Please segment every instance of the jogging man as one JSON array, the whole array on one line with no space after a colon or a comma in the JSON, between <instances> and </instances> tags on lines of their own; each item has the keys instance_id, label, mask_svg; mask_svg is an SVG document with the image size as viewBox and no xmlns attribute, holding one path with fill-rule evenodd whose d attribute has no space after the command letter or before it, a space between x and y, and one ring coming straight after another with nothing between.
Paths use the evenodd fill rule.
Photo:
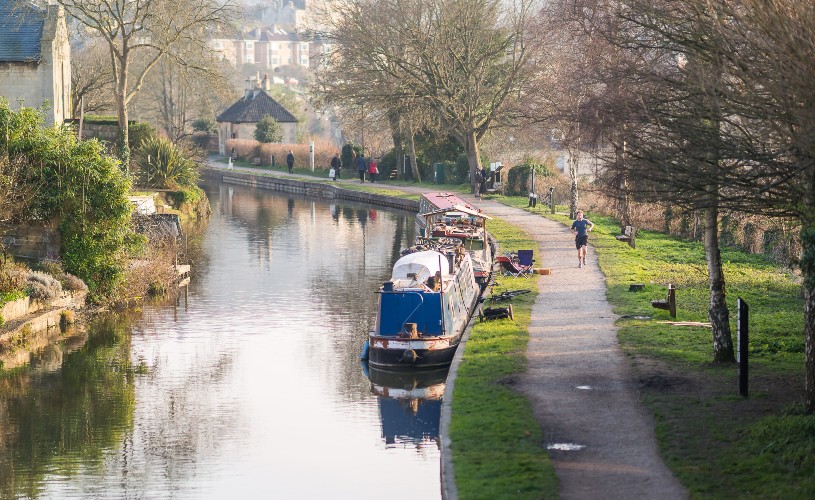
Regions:
<instances>
[{"instance_id":1,"label":"jogging man","mask_svg":"<svg viewBox=\"0 0 815 500\"><path fill-rule=\"evenodd\" d=\"M585 219L582 211L578 211L576 215L577 219L573 223L571 227L572 232L575 234L575 242L577 250L579 266L577 267L582 268L586 263L586 259L588 235L587 233L593 229L594 225L590 220Z\"/></svg>"}]
</instances>

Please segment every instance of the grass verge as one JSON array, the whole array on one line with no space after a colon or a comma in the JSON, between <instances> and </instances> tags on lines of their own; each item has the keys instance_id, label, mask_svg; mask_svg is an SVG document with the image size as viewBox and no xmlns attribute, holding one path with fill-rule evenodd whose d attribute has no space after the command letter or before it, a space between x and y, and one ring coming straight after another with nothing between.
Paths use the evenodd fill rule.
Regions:
<instances>
[{"instance_id":1,"label":"grass verge","mask_svg":"<svg viewBox=\"0 0 815 500\"><path fill-rule=\"evenodd\" d=\"M482 498L486 499L509 498L557 498L557 481L546 452L541 446L542 432L534 417L528 400L507 384L511 377L524 371L526 363L525 353L532 306L537 295L537 278L530 280L505 280L493 290L494 294L510 289L528 289L530 293L517 296L512 300L515 322L508 319L475 323L460 364L452 399L452 419L449 430L453 451L453 461L459 498L464 499ZM490 230L500 243L502 251L511 251L523 248L536 248L535 242L522 230L499 219L490 222Z\"/></svg>"},{"instance_id":2,"label":"grass verge","mask_svg":"<svg viewBox=\"0 0 815 500\"><path fill-rule=\"evenodd\" d=\"M650 307L650 300L664 298L667 282L677 285L677 321L706 322L709 296L703 244L648 231L639 231L635 250L614 238L621 231L617 221L594 214L586 214L597 226L589 238L606 278L608 300L621 317L617 322L619 342L636 373L643 400L654 416L661 454L693 498L815 498L815 416L803 414L804 366L803 309L800 278L763 258L730 248L721 249L734 343L736 339L736 297L741 297L750 305L750 398L739 397L736 365L712 364L712 336L709 328L672 325L667 312ZM499 198L503 202L570 224L566 214L550 215L548 207L528 208L526 198ZM643 292L628 292L630 283L645 284Z\"/></svg>"}]
</instances>

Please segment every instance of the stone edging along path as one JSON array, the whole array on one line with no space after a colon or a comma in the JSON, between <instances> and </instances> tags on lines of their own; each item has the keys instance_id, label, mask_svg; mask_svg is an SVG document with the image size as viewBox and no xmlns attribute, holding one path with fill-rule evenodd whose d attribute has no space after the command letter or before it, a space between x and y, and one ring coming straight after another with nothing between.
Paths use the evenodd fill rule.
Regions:
<instances>
[{"instance_id":1,"label":"stone edging along path","mask_svg":"<svg viewBox=\"0 0 815 500\"><path fill-rule=\"evenodd\" d=\"M517 387L530 401L535 418L542 427L546 446L560 483L559 496L565 499L685 499L689 494L665 465L658 452L651 415L640 403L635 384L617 340L614 315L606 299L604 277L597 264L596 256L590 250L586 268L578 268L573 236L567 227L538 215L489 200L478 200L466 195L459 196L477 205L491 216L499 217L527 231L540 244L535 253L537 265L553 269L552 275L540 277L538 298L533 307L527 351L528 370L518 378ZM451 417L450 400L461 355L466 348L467 334L451 367L442 413L441 431L442 453L442 496L447 499L457 498L449 438L445 432ZM388 188L418 194L428 189L388 185ZM320 183L307 183L308 177L294 174L289 182L325 186ZM288 177L283 173L272 173L276 177ZM254 169L244 168L241 172L248 173Z\"/></svg>"}]
</instances>

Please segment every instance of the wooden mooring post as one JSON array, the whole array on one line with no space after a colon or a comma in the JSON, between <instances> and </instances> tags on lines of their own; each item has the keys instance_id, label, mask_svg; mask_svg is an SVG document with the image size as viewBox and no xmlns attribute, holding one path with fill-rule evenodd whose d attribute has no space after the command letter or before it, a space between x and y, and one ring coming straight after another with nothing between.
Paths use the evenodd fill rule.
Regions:
<instances>
[{"instance_id":1,"label":"wooden mooring post","mask_svg":"<svg viewBox=\"0 0 815 500\"><path fill-rule=\"evenodd\" d=\"M737 329L738 337L737 355L739 378L739 392L742 397L748 397L748 318L749 312L747 303L741 298L737 298L737 305L738 310Z\"/></svg>"}]
</instances>

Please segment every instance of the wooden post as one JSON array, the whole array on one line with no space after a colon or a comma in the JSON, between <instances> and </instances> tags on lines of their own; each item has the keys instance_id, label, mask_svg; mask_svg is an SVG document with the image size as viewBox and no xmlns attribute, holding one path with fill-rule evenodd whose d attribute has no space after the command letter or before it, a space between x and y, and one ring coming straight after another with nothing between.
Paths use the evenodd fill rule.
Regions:
<instances>
[{"instance_id":1,"label":"wooden post","mask_svg":"<svg viewBox=\"0 0 815 500\"><path fill-rule=\"evenodd\" d=\"M676 319L676 307L675 288L672 284L668 284L668 295L667 300L669 309L669 313L672 318Z\"/></svg>"},{"instance_id":2,"label":"wooden post","mask_svg":"<svg viewBox=\"0 0 815 500\"><path fill-rule=\"evenodd\" d=\"M737 349L739 376L739 392L742 397L748 397L748 317L749 313L748 306L741 297L737 299L738 317L737 335L738 349Z\"/></svg>"}]
</instances>

